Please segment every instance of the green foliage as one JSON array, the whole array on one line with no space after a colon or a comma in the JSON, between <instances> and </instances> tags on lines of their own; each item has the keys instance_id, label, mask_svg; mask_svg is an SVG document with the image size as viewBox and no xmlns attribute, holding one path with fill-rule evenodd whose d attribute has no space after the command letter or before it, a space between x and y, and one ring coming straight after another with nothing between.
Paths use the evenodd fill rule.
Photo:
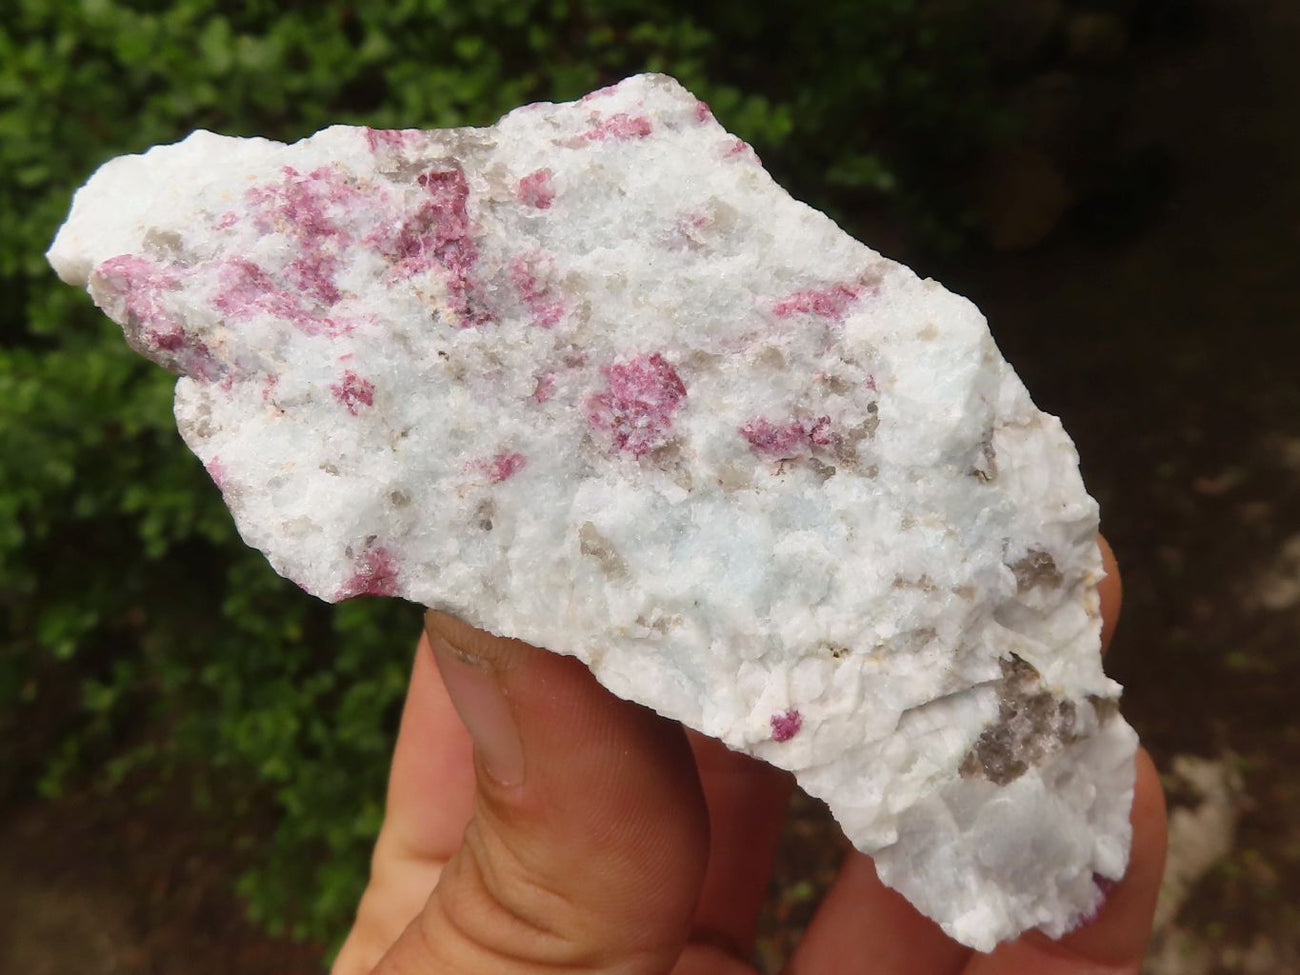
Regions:
<instances>
[{"instance_id":1,"label":"green foliage","mask_svg":"<svg viewBox=\"0 0 1300 975\"><path fill-rule=\"evenodd\" d=\"M820 4L604 0L395 0L385 3L180 0L9 0L0 35L0 502L0 793L57 792L70 781L115 785L183 774L254 865L239 884L254 916L271 928L321 940L337 937L355 902L379 816L388 753L418 620L412 608L369 599L327 608L283 581L239 541L214 487L173 431L170 376L137 359L84 297L56 282L41 257L76 188L99 163L117 154L180 138L196 127L294 140L334 121L396 127L481 124L530 99L566 99L640 69L670 71L708 100L722 123L755 144L787 186L840 215L888 200L941 237L961 229L945 173L985 143L995 127L966 2L827 0ZM280 826L271 837L253 833L269 803Z\"/></svg>"}]
</instances>

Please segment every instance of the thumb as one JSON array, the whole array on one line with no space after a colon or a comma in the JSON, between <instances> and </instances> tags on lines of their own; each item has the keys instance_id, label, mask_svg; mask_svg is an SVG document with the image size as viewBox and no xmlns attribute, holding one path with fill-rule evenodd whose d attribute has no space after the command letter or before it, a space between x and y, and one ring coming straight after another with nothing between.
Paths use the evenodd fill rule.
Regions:
<instances>
[{"instance_id":1,"label":"thumb","mask_svg":"<svg viewBox=\"0 0 1300 975\"><path fill-rule=\"evenodd\" d=\"M474 629L441 613L429 612L425 622L449 696L474 740L476 781L474 814L460 849L447 864L429 901L376 968L375 975L505 975L576 970L594 974L661 975L671 970L688 937L708 851L707 814L688 743L679 726L603 690L580 662Z\"/></svg>"}]
</instances>

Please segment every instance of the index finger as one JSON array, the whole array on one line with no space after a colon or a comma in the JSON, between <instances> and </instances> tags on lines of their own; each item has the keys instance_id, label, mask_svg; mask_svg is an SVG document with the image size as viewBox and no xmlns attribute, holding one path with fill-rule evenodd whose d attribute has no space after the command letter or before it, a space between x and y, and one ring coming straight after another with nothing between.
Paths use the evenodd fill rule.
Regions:
<instances>
[{"instance_id":1,"label":"index finger","mask_svg":"<svg viewBox=\"0 0 1300 975\"><path fill-rule=\"evenodd\" d=\"M427 634L420 636L390 772L385 815L372 859L370 879L352 928L332 968L334 975L357 975L370 971L428 900L445 864L458 847L472 813L474 782L472 741L454 709L433 658Z\"/></svg>"},{"instance_id":2,"label":"index finger","mask_svg":"<svg viewBox=\"0 0 1300 975\"><path fill-rule=\"evenodd\" d=\"M1099 534L1097 538L1101 554L1105 576L1098 585L1098 593L1102 618L1101 633L1101 647L1103 655L1107 650L1112 640L1118 623L1122 606L1122 581L1117 561L1111 546L1105 537Z\"/></svg>"},{"instance_id":3,"label":"index finger","mask_svg":"<svg viewBox=\"0 0 1300 975\"><path fill-rule=\"evenodd\" d=\"M974 957L962 975L1093 975L1100 970L1113 975L1138 975L1146 953L1166 852L1166 818L1164 798L1155 766L1145 749L1138 749L1134 802L1131 817L1133 833L1130 861L1125 876L1111 890L1095 918L1056 942L1033 930L1013 942L1000 946L992 954Z\"/></svg>"}]
</instances>

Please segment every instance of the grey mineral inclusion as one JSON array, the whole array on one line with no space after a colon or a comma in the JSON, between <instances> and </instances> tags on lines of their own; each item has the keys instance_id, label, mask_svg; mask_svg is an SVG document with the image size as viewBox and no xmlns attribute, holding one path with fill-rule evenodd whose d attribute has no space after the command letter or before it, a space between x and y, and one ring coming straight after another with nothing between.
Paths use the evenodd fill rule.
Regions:
<instances>
[{"instance_id":1,"label":"grey mineral inclusion","mask_svg":"<svg viewBox=\"0 0 1300 975\"><path fill-rule=\"evenodd\" d=\"M973 305L859 243L775 185L752 151L674 80L648 74L566 104L524 106L489 128L423 132L334 127L293 145L197 132L180 143L107 162L80 192L48 256L64 280L85 287L138 351L179 374L174 409L181 433L220 487L244 538L304 590L331 601L366 593L402 596L494 631L580 657L610 689L796 774L893 885L956 939L983 951L1033 926L1058 936L1100 904L1100 881L1122 877L1128 856L1135 734L1117 713L1118 686L1103 674L1099 652L1097 513L1060 422L1036 409Z\"/></svg>"}]
</instances>

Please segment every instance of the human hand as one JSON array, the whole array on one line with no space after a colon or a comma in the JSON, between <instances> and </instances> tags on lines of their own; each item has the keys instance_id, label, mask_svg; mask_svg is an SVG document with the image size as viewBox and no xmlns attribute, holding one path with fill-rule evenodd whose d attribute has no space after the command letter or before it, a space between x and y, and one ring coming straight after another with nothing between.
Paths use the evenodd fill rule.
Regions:
<instances>
[{"instance_id":1,"label":"human hand","mask_svg":"<svg viewBox=\"0 0 1300 975\"><path fill-rule=\"evenodd\" d=\"M393 762L386 816L374 853L371 879L332 975L536 975L559 972L605 975L750 975L756 925L792 784L789 775L607 693L580 662L478 631L443 614L429 613L427 635L420 642ZM960 973L971 975L1115 975L1140 971L1166 851L1163 796L1150 757L1141 750L1138 759L1130 868L1093 921L1055 942L1033 931L985 956L958 944L878 880L869 857L851 852L787 968L789 975ZM1121 588L1113 557L1103 541L1108 576L1102 587L1103 645L1108 644L1118 615Z\"/></svg>"}]
</instances>

